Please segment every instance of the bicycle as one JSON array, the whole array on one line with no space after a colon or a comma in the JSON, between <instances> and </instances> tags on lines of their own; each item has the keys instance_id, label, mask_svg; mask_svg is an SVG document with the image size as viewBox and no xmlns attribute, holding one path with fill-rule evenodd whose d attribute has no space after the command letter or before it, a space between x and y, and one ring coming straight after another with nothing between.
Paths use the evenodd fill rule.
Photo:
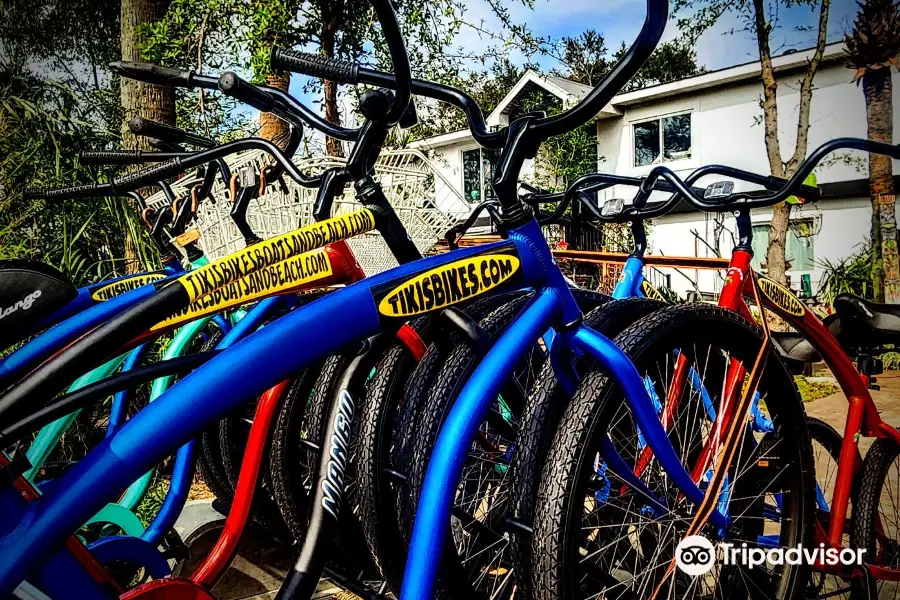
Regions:
<instances>
[{"instance_id":1,"label":"bicycle","mask_svg":"<svg viewBox=\"0 0 900 600\"><path fill-rule=\"evenodd\" d=\"M792 527L784 513L785 495L782 485L796 495L798 485L787 480L803 481L811 467L811 456L804 451L803 467L792 466L780 450L772 449L785 441L787 431L798 430L801 411L783 416L782 400L765 403L775 428L756 438L745 424L752 399L738 388L744 377L758 383L761 371L770 371L768 390L790 397L793 385L771 346L766 325L749 336L739 332L755 321L744 298L786 320L823 354L847 392L871 398L834 336L790 291L750 271L750 208L775 204L798 190L800 183L826 154L838 148L862 149L895 156L900 154L898 147L861 140L841 139L825 144L814 151L790 182L773 193L729 193L723 197L704 199L690 188L701 177L729 169L716 166L700 168L683 181L663 167L653 169L636 194L634 206L642 207L659 177L678 190L668 202L684 199L703 211L734 211L740 243L734 251L718 308L683 306L662 309L623 332L617 340L640 369L659 369L654 379L664 403L662 420L670 435L685 439L685 461L692 465L692 479L711 491L699 512L685 514L677 525L678 537L703 532L712 539L728 540L728 529L705 524L711 506L747 503L733 492L755 476L764 487L746 509L773 529L746 527L742 534L768 546L793 546L784 541L784 529ZM618 391L591 372L568 408L544 467L532 553L541 568L535 569L532 584L545 593L577 594L577 582L562 580L558 574L576 569L584 577L590 572L589 566L578 566L576 548L588 542L574 533L574 523L583 522L577 498L591 497L594 511L584 516L587 531L599 531L599 525L617 517L624 521L623 531L637 522L622 511L628 495L616 482L602 500L588 489L603 479L585 470L591 455L584 447L598 448L598 441L587 441L598 420L614 418L611 412L628 421L613 408ZM622 580L582 582L593 593L617 588L657 595L672 589L696 593L673 569L674 544L660 544L661 551L637 558L622 572ZM682 424L685 400L699 393L686 377L689 369L711 376L714 384L705 387L720 390L715 419L695 414L691 423ZM839 479L828 513L826 535L821 520L815 527L815 540L838 546L844 533L851 479ZM783 578L774 586L769 572L758 572L749 579L767 594L801 593L809 580L804 577ZM637 447L627 465L631 476L655 477L651 451ZM733 587L735 578L746 576L746 569L719 566L709 578L712 586ZM843 441L841 459L852 465L857 458L853 435ZM707 341L715 328L726 328L742 340ZM736 460L747 467L713 463L714 458L733 456L742 447L745 454ZM579 457L563 447L573 439L584 441ZM634 430L626 427L616 445L627 445L634 436ZM753 360L753 369L746 369L735 362L734 355ZM689 440L689 433L702 428L705 439ZM679 342L674 331L694 330ZM879 435L888 436L892 428L880 423ZM693 340L701 347L687 350L683 340ZM800 513L815 516L811 503ZM717 349L703 357L703 349L708 347ZM756 356L741 345L757 348ZM601 537L614 546L622 542ZM592 409L602 412L602 417L591 414ZM741 180L740 172L727 174ZM848 431L859 431L849 423Z\"/></svg>"}]
</instances>

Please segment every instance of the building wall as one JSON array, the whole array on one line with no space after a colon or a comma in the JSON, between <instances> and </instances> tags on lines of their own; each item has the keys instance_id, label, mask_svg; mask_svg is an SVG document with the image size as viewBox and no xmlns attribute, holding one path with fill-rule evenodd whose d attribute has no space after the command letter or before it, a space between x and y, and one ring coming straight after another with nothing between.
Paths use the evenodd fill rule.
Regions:
<instances>
[{"instance_id":1,"label":"building wall","mask_svg":"<svg viewBox=\"0 0 900 600\"><path fill-rule=\"evenodd\" d=\"M833 263L857 253L862 246L869 230L871 210L868 198L853 198L849 199L821 201L816 208L808 206L795 210L795 217L812 218L817 214L821 220L821 230L812 240L814 262L811 270L789 270L792 288L800 289L801 275L809 273L813 292L816 292L823 275L821 261L826 260ZM689 256L716 257L715 252L698 240L692 231L696 232L713 247L718 247L720 254L726 258L730 256L734 243L735 221L730 215L725 216L722 224L725 231L720 231L716 245L716 226L713 215L702 213L683 213L667 215L653 220L650 225L649 254L660 254L668 256ZM688 278L669 269L661 269L666 273L671 273L672 288L682 296L695 289L691 281L696 281L701 292L714 293L721 289L724 272L704 270L683 270ZM751 218L754 225L769 222L771 218L771 210L755 211Z\"/></svg>"},{"instance_id":2,"label":"building wall","mask_svg":"<svg viewBox=\"0 0 900 600\"><path fill-rule=\"evenodd\" d=\"M598 140L599 170L637 176L646 175L655 165L634 167L632 126L638 122L679 112L691 111L692 153L691 158L665 163L682 177L703 164L723 164L761 173L769 173L764 143L763 125L757 121L762 113L759 105L760 89L756 81L625 108L622 117L598 121ZM811 109L809 151L829 140L845 136L866 138L865 104L861 88L851 82L852 73L840 63L832 63L818 73ZM868 198L819 202L822 229L813 243L816 263L823 259L833 262L855 253L868 235L871 211ZM712 256L712 252L692 234L693 229L714 246L712 216L700 213L688 213L662 217L654 221L650 237L651 252L669 255ZM780 137L784 159L788 159L795 145L799 85L795 74L780 77L779 95ZM841 162L816 169L818 183L824 183L859 179L867 177L864 154L855 152L845 154L863 159L854 165ZM719 273L688 271L704 292L716 292L722 283ZM814 293L822 276L821 265L809 271L789 272L793 287L798 287L801 273L810 273ZM622 197L628 201L634 194L633 188L617 186L603 192L602 198ZM694 288L688 279L673 272L672 283L677 292L683 293ZM759 210L752 215L754 223L770 222L772 210ZM900 132L900 101L900 97L894 101L894 127ZM720 241L724 257L731 254L731 242ZM805 206L801 212L794 210L794 217L806 217L814 210ZM735 190L754 189L749 185L737 182ZM900 75L894 73L894 90L900 85ZM726 218L727 229L734 230L734 220ZM698 182L709 184L712 178ZM895 173L900 164L894 161Z\"/></svg>"},{"instance_id":3,"label":"building wall","mask_svg":"<svg viewBox=\"0 0 900 600\"><path fill-rule=\"evenodd\" d=\"M479 148L477 144L470 138L461 141L429 147L423 145L420 149L428 155L435 168L450 182L455 186L457 192L461 195L463 188L462 151ZM439 177L436 181L436 193L438 201L438 207L447 210L442 204L455 203L459 200L452 191L446 189L447 185ZM522 172L522 180L531 181L534 177L532 160L526 160Z\"/></svg>"}]
</instances>

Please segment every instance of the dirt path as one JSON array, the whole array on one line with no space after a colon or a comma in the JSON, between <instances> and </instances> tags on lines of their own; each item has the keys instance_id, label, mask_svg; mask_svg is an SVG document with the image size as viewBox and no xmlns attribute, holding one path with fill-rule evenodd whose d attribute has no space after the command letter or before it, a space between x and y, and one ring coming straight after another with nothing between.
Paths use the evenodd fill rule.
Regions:
<instances>
[{"instance_id":1,"label":"dirt path","mask_svg":"<svg viewBox=\"0 0 900 600\"><path fill-rule=\"evenodd\" d=\"M878 384L881 385L881 390L871 392L882 419L896 427L900 427L900 371L890 371L878 377ZM834 427L843 435L848 404L846 397L839 392L823 398L807 403L806 408L808 416L814 416L827 422ZM871 443L872 439L862 438L860 442L860 448L864 455Z\"/></svg>"}]
</instances>

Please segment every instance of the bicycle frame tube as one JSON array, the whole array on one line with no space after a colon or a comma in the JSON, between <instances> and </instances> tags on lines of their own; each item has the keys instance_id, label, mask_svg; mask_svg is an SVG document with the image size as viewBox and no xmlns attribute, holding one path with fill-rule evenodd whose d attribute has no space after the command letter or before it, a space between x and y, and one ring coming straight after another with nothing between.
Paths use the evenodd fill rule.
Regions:
<instances>
[{"instance_id":1,"label":"bicycle frame tube","mask_svg":"<svg viewBox=\"0 0 900 600\"><path fill-rule=\"evenodd\" d=\"M110 411L107 435L110 435L121 427L127 419L127 410L135 390L122 390L114 395ZM122 366L122 371L128 371L139 366L139 365L151 348L153 344L145 343L132 350L128 355Z\"/></svg>"},{"instance_id":2,"label":"bicycle frame tube","mask_svg":"<svg viewBox=\"0 0 900 600\"><path fill-rule=\"evenodd\" d=\"M644 280L642 271L643 267L643 260L637 256L633 255L628 257L623 267L622 274L613 291L612 298L616 300L644 296L641 287Z\"/></svg>"},{"instance_id":3,"label":"bicycle frame tube","mask_svg":"<svg viewBox=\"0 0 900 600\"><path fill-rule=\"evenodd\" d=\"M401 592L400 600L432 598L434 588L456 488L461 475L466 455L465 449L470 443L493 398L498 394L504 381L503 373L509 373L534 342L559 318L561 307L556 290L546 287L540 291L484 358L469 380L453 406L441 431L431 456L418 506Z\"/></svg>"},{"instance_id":4,"label":"bicycle frame tube","mask_svg":"<svg viewBox=\"0 0 900 600\"><path fill-rule=\"evenodd\" d=\"M37 321L24 332L22 340L57 324L91 307L112 297L139 287L137 283L146 284L170 276L181 274L185 271L180 264L176 267L167 266L160 270L119 277L86 286L78 289L78 295L67 304L51 314ZM107 293L117 291L112 295L107 297Z\"/></svg>"},{"instance_id":5,"label":"bicycle frame tube","mask_svg":"<svg viewBox=\"0 0 900 600\"><path fill-rule=\"evenodd\" d=\"M406 319L419 301L429 304L418 312L435 310L492 290L502 291L524 279L543 280L545 265L553 265L533 257L530 244L507 241L431 257L371 277L313 302L280 318L277 324L262 329L193 372L104 441L64 475L39 499L6 511L4 521L16 531L0 526L0 596L11 591L24 577L28 570L131 482L196 435L205 426L318 359L337 352L348 343L374 335L387 323ZM459 268L476 277L489 277L464 286L462 295L457 287L453 298L435 296L431 287L430 296L421 296L422 284L415 278L429 275L446 282L451 271L458 287ZM497 255L515 267L504 275L498 270ZM232 374L246 369L255 376L235 378ZM14 492L9 488L0 492L0 498ZM15 529L15 522L29 523Z\"/></svg>"}]
</instances>

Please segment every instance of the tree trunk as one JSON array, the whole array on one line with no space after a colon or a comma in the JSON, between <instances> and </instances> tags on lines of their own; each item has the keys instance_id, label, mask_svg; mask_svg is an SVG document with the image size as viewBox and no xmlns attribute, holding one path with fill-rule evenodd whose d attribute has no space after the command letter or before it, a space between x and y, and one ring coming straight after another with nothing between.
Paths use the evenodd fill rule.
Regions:
<instances>
[{"instance_id":1,"label":"tree trunk","mask_svg":"<svg viewBox=\"0 0 900 600\"><path fill-rule=\"evenodd\" d=\"M900 265L898 259L892 165L891 157L869 154L869 188L873 211L872 243L880 252L875 251L876 263L873 269L877 301L900 303ZM863 77L863 87L866 104L868 139L892 144L892 84L889 68L869 69Z\"/></svg>"},{"instance_id":2,"label":"tree trunk","mask_svg":"<svg viewBox=\"0 0 900 600\"><path fill-rule=\"evenodd\" d=\"M787 284L786 271L786 242L789 225L791 205L785 202L774 206L770 229L766 259L767 265L767 277L782 284Z\"/></svg>"},{"instance_id":3,"label":"tree trunk","mask_svg":"<svg viewBox=\"0 0 900 600\"><path fill-rule=\"evenodd\" d=\"M123 77L120 84L121 102L124 113L122 132L123 148L151 150L146 138L134 136L127 127L127 121L137 115L165 124L175 125L175 88L147 84ZM139 36L137 29L139 25L161 19L167 10L171 0L122 0L120 17L121 25L121 51L123 61L142 61ZM131 239L130 233L126 231L124 245L125 273L134 273L140 270L135 247L135 240Z\"/></svg>"},{"instance_id":4,"label":"tree trunk","mask_svg":"<svg viewBox=\"0 0 900 600\"><path fill-rule=\"evenodd\" d=\"M323 28L320 37L320 46L323 55L331 58L335 57L336 41L335 34L342 24L344 10L342 1L329 2L328 10L323 12ZM326 79L323 83L323 88L325 115L325 120L341 126L341 117L338 104L338 88L336 83ZM326 151L329 156L345 157L343 147L340 141L326 136Z\"/></svg>"},{"instance_id":5,"label":"tree trunk","mask_svg":"<svg viewBox=\"0 0 900 600\"><path fill-rule=\"evenodd\" d=\"M754 27L757 39L761 65L761 75L763 86L762 106L764 114L765 143L772 176L791 177L806 157L808 141L809 123L813 93L813 80L823 56L826 43L831 0L821 0L818 24L816 50L808 65L800 84L800 102L798 108L797 135L794 153L786 164L783 159L778 138L777 82L773 68L769 38L773 26L765 19L764 0L753 0L754 16ZM783 203L774 207L767 251L767 276L782 284L786 284L786 243L790 220L791 204Z\"/></svg>"},{"instance_id":6,"label":"tree trunk","mask_svg":"<svg viewBox=\"0 0 900 600\"><path fill-rule=\"evenodd\" d=\"M272 141L278 146L283 148L286 143L290 133L290 129L288 123L282 120L273 114L268 112L264 113L260 113L260 137ZM267 85L281 90L288 91L290 82L290 73L272 73L267 76Z\"/></svg>"},{"instance_id":7,"label":"tree trunk","mask_svg":"<svg viewBox=\"0 0 900 600\"><path fill-rule=\"evenodd\" d=\"M173 87L151 85L122 77L121 82L121 99L125 121L137 115L166 124L175 125L175 91ZM127 61L141 61L140 41L137 29L139 25L161 19L167 10L171 0L121 0L121 40L122 60ZM145 137L138 138L129 131L126 124L123 124L122 132L123 138L123 147L131 149L151 149Z\"/></svg>"}]
</instances>

